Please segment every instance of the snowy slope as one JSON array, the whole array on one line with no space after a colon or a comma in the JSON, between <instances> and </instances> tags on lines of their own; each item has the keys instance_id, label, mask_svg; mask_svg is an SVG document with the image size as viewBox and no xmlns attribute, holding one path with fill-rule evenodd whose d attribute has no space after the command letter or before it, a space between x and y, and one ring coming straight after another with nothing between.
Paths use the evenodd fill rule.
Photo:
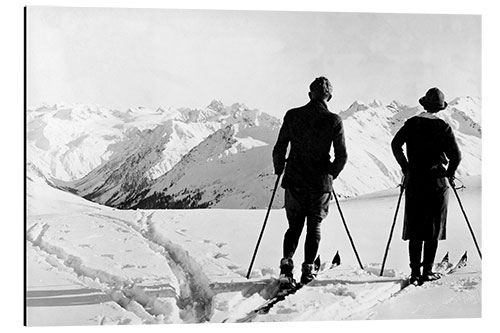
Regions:
<instances>
[{"instance_id":1,"label":"snowy slope","mask_svg":"<svg viewBox=\"0 0 500 333\"><path fill-rule=\"evenodd\" d=\"M141 208L199 208L208 207L231 208L256 208L265 207L268 203L274 180L273 169L268 159L263 157L270 156L275 138L275 131L269 128L251 127L245 128L238 125L229 125L210 136L187 154L172 170L161 177L130 206ZM282 206L284 202L280 194L276 199L275 206Z\"/></svg>"},{"instance_id":2,"label":"snowy slope","mask_svg":"<svg viewBox=\"0 0 500 333\"><path fill-rule=\"evenodd\" d=\"M321 257L327 263L338 249L342 258L342 265L324 274L317 282L306 287L277 305L267 314L248 317L249 312L264 302L274 288L270 277L276 276L281 252L281 240L287 224L283 209L272 210L250 280L244 278L266 210L204 209L188 210L119 210L90 202L78 196L52 188L33 170L28 170L27 259L27 312L29 325L89 325L157 323L230 322L245 320L258 321L328 320L471 317L481 316L481 264L456 201L450 197L448 240L440 242L438 258L448 251L453 262L467 249L469 255L469 265L457 274L419 288L401 289L399 279L408 273L406 243L400 240L401 220L400 216L386 266L386 278L377 277L397 198L397 191L393 190L341 201L344 214L366 270L359 269L335 206L323 223L323 237L320 250ZM481 178L465 179L467 188L459 193L481 244ZM302 240L294 261L300 266L302 258Z\"/></svg>"},{"instance_id":3,"label":"snowy slope","mask_svg":"<svg viewBox=\"0 0 500 333\"><path fill-rule=\"evenodd\" d=\"M49 106L44 106L27 110L27 138L28 160L42 170L47 177L63 180L74 180L82 177L107 160L117 151L113 148L114 144L121 142L134 135L136 131L155 127L166 119L161 113L153 112L145 108L130 109L124 112L108 109L98 106L89 106L78 104L57 104Z\"/></svg>"}]
</instances>

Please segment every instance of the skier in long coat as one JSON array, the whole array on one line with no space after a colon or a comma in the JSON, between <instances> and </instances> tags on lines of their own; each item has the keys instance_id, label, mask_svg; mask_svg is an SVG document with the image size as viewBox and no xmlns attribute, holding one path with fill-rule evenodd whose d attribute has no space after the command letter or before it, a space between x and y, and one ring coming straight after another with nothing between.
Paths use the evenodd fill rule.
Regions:
<instances>
[{"instance_id":1,"label":"skier in long coat","mask_svg":"<svg viewBox=\"0 0 500 333\"><path fill-rule=\"evenodd\" d=\"M446 226L449 182L453 182L455 173L461 160L461 154L453 132L449 124L435 115L439 111L446 109L447 105L443 93L437 88L431 88L419 101L426 111L408 119L392 140L392 147L393 153L405 176L405 187L406 193L404 222L402 238L409 241L409 255L411 272L410 283L418 283L438 279L440 275L432 271L439 240L446 240ZM406 157L401 148L406 143Z\"/></svg>"},{"instance_id":2,"label":"skier in long coat","mask_svg":"<svg viewBox=\"0 0 500 333\"><path fill-rule=\"evenodd\" d=\"M345 165L347 157L342 121L338 115L330 112L326 103L332 98L332 85L326 77L318 77L310 85L310 102L304 106L287 111L276 143L273 150L273 161L276 175L280 175L285 172L282 182L282 186L285 190L285 208L289 226L284 236L283 245L283 257L280 262L280 282L293 284L293 259L302 230L307 218L307 230L305 244L305 255L302 267L301 283L308 283L317 275L312 266L317 254L321 236L320 230L321 222L328 214L329 204L332 197L332 180L337 177ZM331 163L330 150L333 144L334 151L334 159ZM286 159L287 149L290 143L290 150Z\"/></svg>"}]
</instances>

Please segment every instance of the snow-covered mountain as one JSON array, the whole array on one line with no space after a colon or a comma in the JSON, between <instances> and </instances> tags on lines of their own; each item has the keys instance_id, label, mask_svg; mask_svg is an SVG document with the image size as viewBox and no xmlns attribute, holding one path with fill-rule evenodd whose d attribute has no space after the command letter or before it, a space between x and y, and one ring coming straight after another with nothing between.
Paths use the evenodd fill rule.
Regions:
<instances>
[{"instance_id":1,"label":"snow-covered mountain","mask_svg":"<svg viewBox=\"0 0 500 333\"><path fill-rule=\"evenodd\" d=\"M139 131L157 126L168 119L170 115L153 111L142 107L121 111L107 109L99 106L89 106L78 104L57 104L49 106L44 106L27 110L27 138L28 160L39 168L49 178L69 181L81 178L100 165L108 160L121 149L121 145L116 145L136 135Z\"/></svg>"},{"instance_id":2,"label":"snow-covered mountain","mask_svg":"<svg viewBox=\"0 0 500 333\"><path fill-rule=\"evenodd\" d=\"M390 144L394 135L403 125L407 119L423 111L422 107L410 107L394 101L387 105L377 101L367 104L357 101L340 114L344 122L347 149L349 155L347 164L336 183L337 193L350 197L393 187L399 183L401 178L400 169L393 156ZM453 129L463 155L463 159L457 172L458 177L481 174L481 108L480 99L469 97L452 99L447 109L437 113L437 116L448 122Z\"/></svg>"},{"instance_id":3,"label":"snow-covered mountain","mask_svg":"<svg viewBox=\"0 0 500 333\"><path fill-rule=\"evenodd\" d=\"M52 141L62 144L48 145L46 155L41 154L37 140L29 140L28 159L32 164L45 166L47 160L60 168L45 168L45 171L57 186L76 193L88 199L111 206L125 207L143 190L154 183L156 179L171 169L195 146L219 129L233 125L242 130L251 127L260 128L263 136L266 132L275 133L279 128L279 120L257 110L248 109L245 105L237 103L227 107L218 101L214 101L204 109L190 109L184 108L176 110L161 108L154 112L144 108L129 110L125 113L107 112L115 115L110 123L116 131L116 135L111 139L104 125L107 119L99 119L100 109L93 113L92 122L80 122L78 129L97 124L101 126L90 135L79 133L66 135L72 139L61 140L55 136ZM101 159L101 163L79 180L65 181L57 177L57 170L70 168L71 164L61 157L72 153L73 160L82 161L92 153L96 156L104 151L107 160ZM238 150L269 144L272 140L266 138L264 143L252 137L240 137ZM50 122L59 125L59 118L50 113L43 118L45 129ZM92 152L91 147L82 147L89 137L89 141L99 142L102 149ZM75 136L84 138L78 140L78 146L74 148ZM43 129L36 138L44 138ZM122 140L113 141L114 137ZM52 108L59 110L58 105Z\"/></svg>"},{"instance_id":4,"label":"snow-covered mountain","mask_svg":"<svg viewBox=\"0 0 500 333\"><path fill-rule=\"evenodd\" d=\"M209 137L192 150L175 168L160 178L153 186L141 193L138 199L125 206L139 208L198 208L207 207L230 208L266 208L275 181L271 158L271 151L278 133L268 133L267 138L258 138L268 145L243 149L239 149L241 137L258 137L258 127L250 128L244 133L238 133L234 128L228 127ZM347 165L335 185L336 193L346 198L394 187L399 183L401 174L390 147L390 143L397 130L403 125L405 120L423 110L419 107L408 107L395 102L385 105L378 101L368 104L357 101L348 109L340 114L344 120L345 131L349 157ZM464 156L458 175L458 177L481 174L481 128L479 114L480 106L476 100L471 98L464 98L451 101L449 109L438 114L453 126ZM283 206L283 192L278 190L273 206L277 208Z\"/></svg>"},{"instance_id":5,"label":"snow-covered mountain","mask_svg":"<svg viewBox=\"0 0 500 333\"><path fill-rule=\"evenodd\" d=\"M237 103L228 107L215 100L204 109L186 109L159 108L154 112L145 108L128 109L125 113L96 107L76 106L72 108L61 105L30 110L28 114L28 160L60 188L65 188L93 201L121 208L195 208L208 207L231 208L262 208L266 206L276 179L273 173L271 151L277 137L280 125L279 120L260 111L251 109ZM423 111L421 107L409 107L395 101L388 104L376 100L368 104L357 101L340 114L344 121L347 148L349 156L347 165L334 185L337 195L350 197L394 187L400 182L401 173L389 147L392 137L408 118ZM470 97L460 97L450 102L448 109L437 114L452 125L464 158L458 170L458 177L481 174L481 99ZM283 204L282 191L278 191L274 206L280 208Z\"/></svg>"},{"instance_id":6,"label":"snow-covered mountain","mask_svg":"<svg viewBox=\"0 0 500 333\"><path fill-rule=\"evenodd\" d=\"M131 206L135 208L197 208L208 207L231 208L256 208L265 207L269 200L269 193L272 189L274 179L272 166L269 159L276 136L276 129L258 127L247 127L236 124L228 126L216 132L190 151L172 170L161 177L146 191L138 196ZM281 194L277 199L277 203L282 202Z\"/></svg>"}]
</instances>

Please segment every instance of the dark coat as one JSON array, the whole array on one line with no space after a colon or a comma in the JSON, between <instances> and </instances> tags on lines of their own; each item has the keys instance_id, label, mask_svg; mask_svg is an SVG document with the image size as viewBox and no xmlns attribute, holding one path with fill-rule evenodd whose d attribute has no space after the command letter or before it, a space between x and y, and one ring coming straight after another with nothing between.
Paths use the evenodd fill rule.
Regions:
<instances>
[{"instance_id":1,"label":"dark coat","mask_svg":"<svg viewBox=\"0 0 500 333\"><path fill-rule=\"evenodd\" d=\"M441 240L446 239L446 227L448 196L448 187L447 177L453 177L461 159L461 154L451 127L443 120L430 113L425 112L407 120L403 127L396 134L392 142L392 149L395 157L406 176L405 183L405 213L403 231L403 240ZM407 159L401 147L406 144Z\"/></svg>"},{"instance_id":2,"label":"dark coat","mask_svg":"<svg viewBox=\"0 0 500 333\"><path fill-rule=\"evenodd\" d=\"M332 192L332 180L337 177L345 165L347 158L342 120L338 115L330 112L324 102L312 100L304 106L289 110L286 114L275 146L273 150L273 160L276 174L281 174L286 165L285 172L282 183L283 188L291 187L308 190L312 192ZM330 150L333 144L334 150L334 162L330 161ZM290 152L286 160L286 153L290 142Z\"/></svg>"}]
</instances>

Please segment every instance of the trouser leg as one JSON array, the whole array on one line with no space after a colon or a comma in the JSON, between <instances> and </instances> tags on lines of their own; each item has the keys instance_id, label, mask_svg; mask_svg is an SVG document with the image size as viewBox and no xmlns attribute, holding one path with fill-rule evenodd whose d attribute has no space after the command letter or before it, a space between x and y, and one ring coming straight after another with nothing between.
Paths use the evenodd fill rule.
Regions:
<instances>
[{"instance_id":1,"label":"trouser leg","mask_svg":"<svg viewBox=\"0 0 500 333\"><path fill-rule=\"evenodd\" d=\"M438 244L438 240L426 240L424 243L424 252L423 267L423 271L426 272L431 272L434 262L437 250Z\"/></svg>"},{"instance_id":2,"label":"trouser leg","mask_svg":"<svg viewBox=\"0 0 500 333\"><path fill-rule=\"evenodd\" d=\"M321 222L328 215L331 193L327 192L325 193L319 192L321 193L311 193L308 199L307 230L304 253L304 264L313 264L314 261L317 255L321 238Z\"/></svg>"},{"instance_id":3,"label":"trouser leg","mask_svg":"<svg viewBox=\"0 0 500 333\"><path fill-rule=\"evenodd\" d=\"M313 219L308 219L307 224L307 231L305 243L305 251L304 264L313 264L318 252L319 245L321 238L321 230L320 228L321 224L321 220Z\"/></svg>"},{"instance_id":4,"label":"trouser leg","mask_svg":"<svg viewBox=\"0 0 500 333\"><path fill-rule=\"evenodd\" d=\"M417 276L421 275L420 272L421 263L422 251L423 242L420 240L409 240L409 256L410 262L411 274Z\"/></svg>"},{"instance_id":5,"label":"trouser leg","mask_svg":"<svg viewBox=\"0 0 500 333\"><path fill-rule=\"evenodd\" d=\"M284 235L283 246L283 258L291 258L294 256L304 225L306 216L303 211L303 207L293 191L289 189L286 189L285 194L285 208L288 221L288 228Z\"/></svg>"},{"instance_id":6,"label":"trouser leg","mask_svg":"<svg viewBox=\"0 0 500 333\"><path fill-rule=\"evenodd\" d=\"M297 247L304 224L304 221L296 220L292 220L294 221L289 221L289 226L284 236L283 247L283 258L293 258Z\"/></svg>"}]
</instances>

